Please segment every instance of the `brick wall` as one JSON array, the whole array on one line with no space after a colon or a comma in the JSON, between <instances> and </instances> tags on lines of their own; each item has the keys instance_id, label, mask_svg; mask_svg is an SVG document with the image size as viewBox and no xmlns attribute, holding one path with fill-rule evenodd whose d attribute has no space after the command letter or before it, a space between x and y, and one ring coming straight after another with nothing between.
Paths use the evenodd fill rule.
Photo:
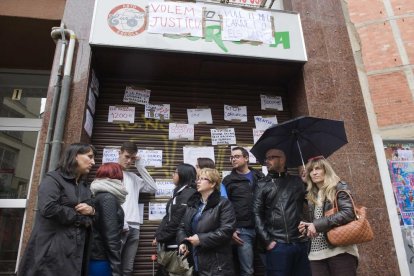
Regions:
<instances>
[{"instance_id":1,"label":"brick wall","mask_svg":"<svg viewBox=\"0 0 414 276\"><path fill-rule=\"evenodd\" d=\"M371 98L379 128L408 124L414 124L414 91L410 91L409 80L413 72L414 54L414 0L349 0L348 5L350 18L355 27L360 40L361 54L368 79ZM388 1L391 9L385 9ZM392 28L392 23L395 23L395 29Z\"/></svg>"}]
</instances>

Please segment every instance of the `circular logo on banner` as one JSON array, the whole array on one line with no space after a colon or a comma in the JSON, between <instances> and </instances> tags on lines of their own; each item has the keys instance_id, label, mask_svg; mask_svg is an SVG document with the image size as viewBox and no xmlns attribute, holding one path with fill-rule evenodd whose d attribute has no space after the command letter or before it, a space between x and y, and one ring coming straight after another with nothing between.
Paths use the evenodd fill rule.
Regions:
<instances>
[{"instance_id":1,"label":"circular logo on banner","mask_svg":"<svg viewBox=\"0 0 414 276\"><path fill-rule=\"evenodd\" d=\"M146 21L145 10L140 7L136 5L130 4L123 4L113 8L108 15L107 21L110 28L116 33L123 36L135 36L141 33L145 30Z\"/></svg>"}]
</instances>

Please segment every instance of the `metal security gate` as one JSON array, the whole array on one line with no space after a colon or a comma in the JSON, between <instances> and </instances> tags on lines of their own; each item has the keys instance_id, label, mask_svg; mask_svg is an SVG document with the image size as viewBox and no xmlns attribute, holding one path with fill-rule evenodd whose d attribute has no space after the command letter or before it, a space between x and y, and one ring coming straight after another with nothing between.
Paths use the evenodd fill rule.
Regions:
<instances>
[{"instance_id":1,"label":"metal security gate","mask_svg":"<svg viewBox=\"0 0 414 276\"><path fill-rule=\"evenodd\" d=\"M287 87L282 86L262 87L255 85L209 81L195 82L155 82L148 81L113 79L100 79L99 97L97 101L91 143L96 146L98 153L96 160L97 165L101 164L103 148L109 146L120 146L123 142L128 140L136 143L139 149L158 149L163 151L163 168L147 168L154 179L160 179L172 178L171 175L177 165L183 161L183 146L211 146L210 129L228 127L235 128L237 144L242 146L253 145L253 137L252 130L255 126L254 121L254 115L276 115L279 123L290 119L290 112L287 99ZM142 194L140 198L140 203L144 203L144 223L141 227L140 243L134 266L134 275L152 275L152 265L151 256L156 250L150 245L159 222L148 220L148 201L161 201L152 195ZM213 124L207 125L195 125L195 141L172 141L168 139L169 122L187 122L187 108L208 107L212 110ZM144 118L144 106L123 102L125 88L130 85L151 90L150 104L170 104L171 112L171 121L163 121ZM135 124L119 123L108 123L108 111L110 105L129 105L135 106ZM247 106L248 121L243 123L224 121L224 105L230 105ZM260 94L268 94L281 96L283 103L283 111L277 111L261 110ZM216 163L218 170L232 170L229 160L230 152L230 146L214 146ZM256 275L263 275L258 262ZM256 168L261 169L260 164L251 164Z\"/></svg>"}]
</instances>

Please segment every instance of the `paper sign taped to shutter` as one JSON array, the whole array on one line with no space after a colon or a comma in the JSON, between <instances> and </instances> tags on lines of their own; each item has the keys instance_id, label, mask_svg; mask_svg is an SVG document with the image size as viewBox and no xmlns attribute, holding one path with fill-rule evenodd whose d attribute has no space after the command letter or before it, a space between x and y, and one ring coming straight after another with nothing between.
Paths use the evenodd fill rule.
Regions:
<instances>
[{"instance_id":1,"label":"paper sign taped to shutter","mask_svg":"<svg viewBox=\"0 0 414 276\"><path fill-rule=\"evenodd\" d=\"M212 124L213 122L212 118L211 109L210 108L207 108L203 109L187 109L188 121L189 124L202 124L200 123L208 124Z\"/></svg>"},{"instance_id":2,"label":"paper sign taped to shutter","mask_svg":"<svg viewBox=\"0 0 414 276\"><path fill-rule=\"evenodd\" d=\"M131 102L136 104L145 105L149 103L149 100L151 91L147 89L143 89L135 88L131 86L127 86L125 90L124 99L123 97L123 102Z\"/></svg>"},{"instance_id":3,"label":"paper sign taped to shutter","mask_svg":"<svg viewBox=\"0 0 414 276\"><path fill-rule=\"evenodd\" d=\"M140 158L139 163L146 167L162 167L162 150L147 150L139 149L138 151L138 155Z\"/></svg>"},{"instance_id":4,"label":"paper sign taped to shutter","mask_svg":"<svg viewBox=\"0 0 414 276\"><path fill-rule=\"evenodd\" d=\"M197 163L197 158L201 157L205 158L209 158L215 162L214 147L198 147L186 146L184 147L183 148L183 155L184 163L187 163L192 165L195 167Z\"/></svg>"},{"instance_id":5,"label":"paper sign taped to shutter","mask_svg":"<svg viewBox=\"0 0 414 276\"><path fill-rule=\"evenodd\" d=\"M265 130L253 129L253 136L254 144L258 141L263 134Z\"/></svg>"},{"instance_id":6,"label":"paper sign taped to shutter","mask_svg":"<svg viewBox=\"0 0 414 276\"><path fill-rule=\"evenodd\" d=\"M145 107L145 118L155 119L162 120L169 120L170 118L170 104L162 104L158 105L154 104L146 104Z\"/></svg>"},{"instance_id":7,"label":"paper sign taped to shutter","mask_svg":"<svg viewBox=\"0 0 414 276\"><path fill-rule=\"evenodd\" d=\"M171 198L173 195L173 191L176 186L174 184L172 180L173 179L157 179L155 180L157 188L157 189L155 193L155 197L158 198L163 197L167 197Z\"/></svg>"},{"instance_id":8,"label":"paper sign taped to shutter","mask_svg":"<svg viewBox=\"0 0 414 276\"><path fill-rule=\"evenodd\" d=\"M236 139L235 132L234 128L225 128L223 129L210 129L211 133L212 146L213 145L219 145L232 144L236 144Z\"/></svg>"},{"instance_id":9,"label":"paper sign taped to shutter","mask_svg":"<svg viewBox=\"0 0 414 276\"><path fill-rule=\"evenodd\" d=\"M102 164L111 162L116 163L118 163L120 147L109 147L103 149Z\"/></svg>"},{"instance_id":10,"label":"paper sign taped to shutter","mask_svg":"<svg viewBox=\"0 0 414 276\"><path fill-rule=\"evenodd\" d=\"M224 120L227 121L234 121L247 122L247 107L245 106L238 106L224 105Z\"/></svg>"},{"instance_id":11,"label":"paper sign taped to shutter","mask_svg":"<svg viewBox=\"0 0 414 276\"><path fill-rule=\"evenodd\" d=\"M169 140L186 140L193 141L194 139L194 125L190 124L189 124L170 123L169 126Z\"/></svg>"},{"instance_id":12,"label":"paper sign taped to shutter","mask_svg":"<svg viewBox=\"0 0 414 276\"><path fill-rule=\"evenodd\" d=\"M283 111L282 97L280 96L273 96L261 94L260 96L261 100L261 110L265 110L270 109L274 110Z\"/></svg>"},{"instance_id":13,"label":"paper sign taped to shutter","mask_svg":"<svg viewBox=\"0 0 414 276\"><path fill-rule=\"evenodd\" d=\"M163 203L149 202L149 209L148 213L149 215L148 219L151 221L156 220L162 220L163 218L166 214L166 207L167 203Z\"/></svg>"},{"instance_id":14,"label":"paper sign taped to shutter","mask_svg":"<svg viewBox=\"0 0 414 276\"><path fill-rule=\"evenodd\" d=\"M135 117L135 107L125 106L109 106L108 121L109 122L125 122L134 123Z\"/></svg>"},{"instance_id":15,"label":"paper sign taped to shutter","mask_svg":"<svg viewBox=\"0 0 414 276\"><path fill-rule=\"evenodd\" d=\"M254 116L256 129L261 130L265 130L270 127L278 123L277 118L276 116L271 116L267 117L261 116Z\"/></svg>"}]
</instances>

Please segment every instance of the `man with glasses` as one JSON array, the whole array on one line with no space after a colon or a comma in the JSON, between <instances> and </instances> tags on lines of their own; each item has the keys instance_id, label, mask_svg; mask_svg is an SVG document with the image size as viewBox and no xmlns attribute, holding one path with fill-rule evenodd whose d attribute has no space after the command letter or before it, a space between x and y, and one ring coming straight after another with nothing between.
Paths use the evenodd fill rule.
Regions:
<instances>
[{"instance_id":1,"label":"man with glasses","mask_svg":"<svg viewBox=\"0 0 414 276\"><path fill-rule=\"evenodd\" d=\"M258 179L265 177L262 173L248 166L249 158L248 151L242 147L236 147L231 150L230 162L231 162L233 168L230 174L225 177L222 183L226 190L228 198L234 207L236 215L236 230L233 234L233 241L235 244L235 264L239 263L240 271L240 276L252 276L254 272L253 264L254 254L253 250L254 246L256 233L254 227L254 222L252 206L253 195Z\"/></svg>"},{"instance_id":2,"label":"man with glasses","mask_svg":"<svg viewBox=\"0 0 414 276\"><path fill-rule=\"evenodd\" d=\"M140 229L140 212L138 203L140 193L155 193L156 189L156 183L137 157L137 146L131 142L124 142L120 148L118 163L123 167L123 183L125 186L128 193L125 202L122 206L125 214L124 219L125 223L124 227L124 231L122 235L122 247L121 251L122 273L125 276L132 275L135 256L138 248ZM135 165L141 177L138 176L133 172L127 170Z\"/></svg>"},{"instance_id":3,"label":"man with glasses","mask_svg":"<svg viewBox=\"0 0 414 276\"><path fill-rule=\"evenodd\" d=\"M266 157L265 162L269 173L264 179L260 180L254 196L253 209L255 220L256 233L266 249L266 276L311 275L310 266L307 255L308 251L307 238L301 235L298 230L298 226L301 220L304 220L305 187L301 179L297 176L289 175L286 171L286 157L284 152L278 149L271 149L266 152Z\"/></svg>"}]
</instances>

